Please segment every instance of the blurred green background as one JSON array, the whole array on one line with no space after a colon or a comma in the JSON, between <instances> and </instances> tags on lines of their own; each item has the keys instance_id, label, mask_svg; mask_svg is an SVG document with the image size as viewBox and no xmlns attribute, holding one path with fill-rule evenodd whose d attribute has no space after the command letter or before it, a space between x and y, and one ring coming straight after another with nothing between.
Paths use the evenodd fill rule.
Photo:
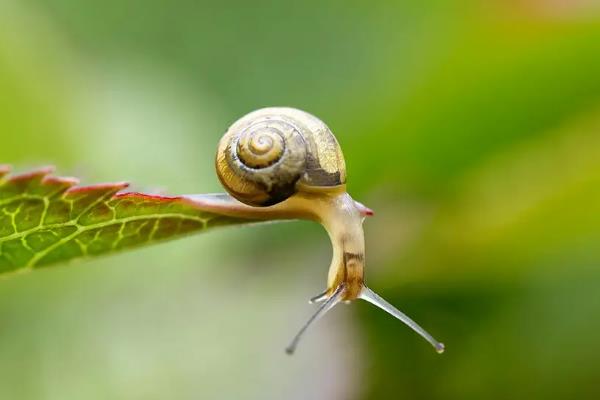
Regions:
<instances>
[{"instance_id":1,"label":"blurred green background","mask_svg":"<svg viewBox=\"0 0 600 400\"><path fill-rule=\"evenodd\" d=\"M0 398L5 399L526 399L595 399L600 397L600 294L600 3L596 0L347 1L153 1L0 0L0 161L22 169L54 163L61 174L81 176L86 183L128 180L139 190L196 193L221 191L212 166L217 140L232 121L255 108L276 105L295 106L319 116L334 130L346 155L350 194L377 211L366 223L368 285L414 318L448 346L442 357L399 322L361 301L337 309L313 327L293 359L284 355L283 347L312 311L305 300L323 289L331 251L325 232L316 224L301 222L217 231L127 253L0 281Z\"/></svg>"}]
</instances>

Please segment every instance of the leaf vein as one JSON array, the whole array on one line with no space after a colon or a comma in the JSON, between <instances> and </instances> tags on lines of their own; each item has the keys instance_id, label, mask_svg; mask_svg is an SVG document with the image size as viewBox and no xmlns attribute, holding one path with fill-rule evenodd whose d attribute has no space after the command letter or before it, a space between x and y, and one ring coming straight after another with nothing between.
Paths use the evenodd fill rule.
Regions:
<instances>
[{"instance_id":1,"label":"leaf vein","mask_svg":"<svg viewBox=\"0 0 600 400\"><path fill-rule=\"evenodd\" d=\"M199 222L203 222L203 218L182 214L160 214L158 215L152 215L134 216L97 224L83 226L72 223L61 224L61 226L75 226L77 229L72 233L68 235L56 242L50 245L44 249L37 252L27 264L24 269L30 269L34 267L37 262L52 251L64 244L75 238L80 234L87 231L119 224L123 224L127 222L145 220L155 220L155 223L162 219L171 218L178 218L182 220L191 220Z\"/></svg>"}]
</instances>

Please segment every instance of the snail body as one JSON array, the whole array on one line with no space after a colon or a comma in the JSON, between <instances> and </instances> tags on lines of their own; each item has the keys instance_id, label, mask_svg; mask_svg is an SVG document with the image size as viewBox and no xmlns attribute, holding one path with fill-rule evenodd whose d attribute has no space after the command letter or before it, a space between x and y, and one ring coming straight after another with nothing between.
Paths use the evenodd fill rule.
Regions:
<instances>
[{"instance_id":1,"label":"snail body","mask_svg":"<svg viewBox=\"0 0 600 400\"><path fill-rule=\"evenodd\" d=\"M286 351L292 353L308 326L340 302L363 299L382 309L404 322L433 345L439 353L445 348L413 321L366 286L364 282L365 248L362 224L365 217L374 214L371 210L353 199L346 191L346 166L340 146L330 129L320 120L314 116L298 109L279 107L272 107L251 112L233 123L219 142L215 162L218 178L230 195L194 195L189 197L204 208L224 215L261 220L290 219L308 219L321 223L328 232L333 248L333 256L329 269L326 291L311 300L321 304L311 319L303 326Z\"/></svg>"}]
</instances>

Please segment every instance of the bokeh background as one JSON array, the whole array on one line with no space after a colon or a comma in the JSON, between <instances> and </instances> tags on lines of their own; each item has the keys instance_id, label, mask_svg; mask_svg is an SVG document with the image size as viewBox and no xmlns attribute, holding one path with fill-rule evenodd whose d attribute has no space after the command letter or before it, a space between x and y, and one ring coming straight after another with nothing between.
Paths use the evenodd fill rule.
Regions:
<instances>
[{"instance_id":1,"label":"bokeh background","mask_svg":"<svg viewBox=\"0 0 600 400\"><path fill-rule=\"evenodd\" d=\"M305 301L323 289L332 249L320 226L306 222L223 229L135 251L0 280L0 398L5 399L446 399L591 399L600 398L600 3L596 0L344 1L153 1L0 0L0 161L22 169L53 163L61 174L79 176L87 183L127 180L137 189L177 194L221 191L212 167L217 140L232 121L258 107L277 105L300 107L324 119L336 134L347 158L350 194L377 211L366 223L368 285L407 313L448 346L442 357L399 322L361 301L338 308L312 328L293 359L284 355L283 347L313 310Z\"/></svg>"}]
</instances>

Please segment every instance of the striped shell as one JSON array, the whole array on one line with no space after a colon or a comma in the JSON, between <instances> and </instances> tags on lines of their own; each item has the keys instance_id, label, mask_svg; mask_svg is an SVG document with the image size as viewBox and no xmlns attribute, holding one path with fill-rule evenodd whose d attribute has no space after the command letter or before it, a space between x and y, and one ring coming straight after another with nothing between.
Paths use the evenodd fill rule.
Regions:
<instances>
[{"instance_id":1,"label":"striped shell","mask_svg":"<svg viewBox=\"0 0 600 400\"><path fill-rule=\"evenodd\" d=\"M268 206L283 201L298 191L299 186L306 187L333 187L345 184L346 178L345 162L339 144L327 126L317 118L303 111L291 108L265 108L250 113L236 121L228 130L220 141L216 158L216 168L219 179L228 192L234 197L244 203L255 206Z\"/></svg>"}]
</instances>

